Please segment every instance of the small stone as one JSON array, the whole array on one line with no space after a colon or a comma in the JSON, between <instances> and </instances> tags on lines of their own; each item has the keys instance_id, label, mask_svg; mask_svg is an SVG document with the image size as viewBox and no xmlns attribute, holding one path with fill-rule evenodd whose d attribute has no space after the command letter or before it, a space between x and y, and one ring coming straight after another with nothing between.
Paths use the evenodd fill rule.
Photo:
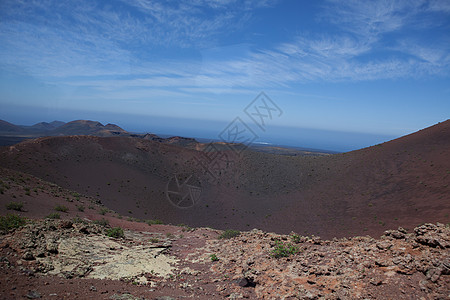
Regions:
<instances>
[{"instance_id":1,"label":"small stone","mask_svg":"<svg viewBox=\"0 0 450 300\"><path fill-rule=\"evenodd\" d=\"M73 224L71 221L67 220L62 220L59 225L59 227L64 229L68 229L72 228Z\"/></svg>"},{"instance_id":2,"label":"small stone","mask_svg":"<svg viewBox=\"0 0 450 300\"><path fill-rule=\"evenodd\" d=\"M43 258L41 257L45 257L45 252L44 251L40 251L36 253L36 257Z\"/></svg>"},{"instance_id":3,"label":"small stone","mask_svg":"<svg viewBox=\"0 0 450 300\"><path fill-rule=\"evenodd\" d=\"M25 296L29 299L36 299L41 298L41 295L36 291L29 291L27 295Z\"/></svg>"},{"instance_id":4,"label":"small stone","mask_svg":"<svg viewBox=\"0 0 450 300\"><path fill-rule=\"evenodd\" d=\"M439 279L442 272L442 269L438 268L431 268L427 271L426 275L427 279L428 279L434 283Z\"/></svg>"},{"instance_id":5,"label":"small stone","mask_svg":"<svg viewBox=\"0 0 450 300\"><path fill-rule=\"evenodd\" d=\"M87 226L83 226L79 228L79 232L84 234L88 234L90 233Z\"/></svg>"},{"instance_id":6,"label":"small stone","mask_svg":"<svg viewBox=\"0 0 450 300\"><path fill-rule=\"evenodd\" d=\"M35 258L31 252L29 251L27 251L27 253L26 251L22 257L23 259L28 261L32 260L36 259Z\"/></svg>"},{"instance_id":7,"label":"small stone","mask_svg":"<svg viewBox=\"0 0 450 300\"><path fill-rule=\"evenodd\" d=\"M239 282L237 282L239 286L244 287L246 287L248 283L248 280L245 278L241 278L241 279L237 281Z\"/></svg>"},{"instance_id":8,"label":"small stone","mask_svg":"<svg viewBox=\"0 0 450 300\"><path fill-rule=\"evenodd\" d=\"M386 241L380 241L382 242L378 242L376 245L378 249L383 250L389 249L393 246L392 245L390 242Z\"/></svg>"},{"instance_id":9,"label":"small stone","mask_svg":"<svg viewBox=\"0 0 450 300\"><path fill-rule=\"evenodd\" d=\"M379 286L384 282L380 279L373 279L369 281L371 282L370 283L375 286Z\"/></svg>"},{"instance_id":10,"label":"small stone","mask_svg":"<svg viewBox=\"0 0 450 300\"><path fill-rule=\"evenodd\" d=\"M255 287L256 285L256 283L251 279L244 277L240 279L239 279L236 281L239 286L244 287Z\"/></svg>"},{"instance_id":11,"label":"small stone","mask_svg":"<svg viewBox=\"0 0 450 300\"><path fill-rule=\"evenodd\" d=\"M399 227L397 230L402 233L405 234L407 233L407 230L402 227Z\"/></svg>"},{"instance_id":12,"label":"small stone","mask_svg":"<svg viewBox=\"0 0 450 300\"><path fill-rule=\"evenodd\" d=\"M405 234L401 232L397 231L393 231L391 234L392 237L396 239L403 239L405 238Z\"/></svg>"},{"instance_id":13,"label":"small stone","mask_svg":"<svg viewBox=\"0 0 450 300\"><path fill-rule=\"evenodd\" d=\"M58 253L58 246L56 242L52 241L47 241L46 248L49 253L56 254Z\"/></svg>"},{"instance_id":14,"label":"small stone","mask_svg":"<svg viewBox=\"0 0 450 300\"><path fill-rule=\"evenodd\" d=\"M23 272L25 275L30 276L34 276L34 271L29 269L25 269Z\"/></svg>"}]
</instances>

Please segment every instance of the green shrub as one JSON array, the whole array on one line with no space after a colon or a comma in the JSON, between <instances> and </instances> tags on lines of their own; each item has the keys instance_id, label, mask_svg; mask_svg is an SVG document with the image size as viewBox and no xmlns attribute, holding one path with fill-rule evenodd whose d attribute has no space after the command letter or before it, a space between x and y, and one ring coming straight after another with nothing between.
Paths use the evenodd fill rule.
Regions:
<instances>
[{"instance_id":1,"label":"green shrub","mask_svg":"<svg viewBox=\"0 0 450 300\"><path fill-rule=\"evenodd\" d=\"M26 223L26 219L17 215L13 214L9 214L5 216L0 216L0 231L8 231L12 229L21 227L25 225Z\"/></svg>"},{"instance_id":2,"label":"green shrub","mask_svg":"<svg viewBox=\"0 0 450 300\"><path fill-rule=\"evenodd\" d=\"M299 235L295 233L292 233L290 237L291 237L291 240L295 243L300 243L302 239L303 238Z\"/></svg>"},{"instance_id":3,"label":"green shrub","mask_svg":"<svg viewBox=\"0 0 450 300\"><path fill-rule=\"evenodd\" d=\"M77 207L78 211L83 212L84 212L85 208L83 205L77 205Z\"/></svg>"},{"instance_id":4,"label":"green shrub","mask_svg":"<svg viewBox=\"0 0 450 300\"><path fill-rule=\"evenodd\" d=\"M104 215L108 212L108 209L104 208L102 208L99 210L99 214Z\"/></svg>"},{"instance_id":5,"label":"green shrub","mask_svg":"<svg viewBox=\"0 0 450 300\"><path fill-rule=\"evenodd\" d=\"M299 248L294 245L290 243L284 243L280 241L275 241L275 247L272 251L271 255L276 258L287 257L293 254L295 254L299 252Z\"/></svg>"},{"instance_id":6,"label":"green shrub","mask_svg":"<svg viewBox=\"0 0 450 300\"><path fill-rule=\"evenodd\" d=\"M52 219L60 219L60 214L58 213L51 213L45 218Z\"/></svg>"},{"instance_id":7,"label":"green shrub","mask_svg":"<svg viewBox=\"0 0 450 300\"><path fill-rule=\"evenodd\" d=\"M11 202L7 204L6 207L8 210L12 210L21 211L23 206L23 203L15 202Z\"/></svg>"},{"instance_id":8,"label":"green shrub","mask_svg":"<svg viewBox=\"0 0 450 300\"><path fill-rule=\"evenodd\" d=\"M158 224L162 224L164 223L160 220L157 219L153 220L148 220L145 222L149 225Z\"/></svg>"},{"instance_id":9,"label":"green shrub","mask_svg":"<svg viewBox=\"0 0 450 300\"><path fill-rule=\"evenodd\" d=\"M68 212L68 208L67 207L62 205L59 205L54 208L56 212L57 211L64 212L64 213Z\"/></svg>"},{"instance_id":10,"label":"green shrub","mask_svg":"<svg viewBox=\"0 0 450 300\"><path fill-rule=\"evenodd\" d=\"M214 261L212 262L217 261L220 259L215 255L217 254L211 254L210 257L211 261Z\"/></svg>"},{"instance_id":11,"label":"green shrub","mask_svg":"<svg viewBox=\"0 0 450 300\"><path fill-rule=\"evenodd\" d=\"M97 220L93 221L93 223L98 225L105 226L109 225L109 221L103 218L101 220Z\"/></svg>"},{"instance_id":12,"label":"green shrub","mask_svg":"<svg viewBox=\"0 0 450 300\"><path fill-rule=\"evenodd\" d=\"M240 235L240 231L234 230L228 230L224 231L218 238L221 239L229 239Z\"/></svg>"},{"instance_id":13,"label":"green shrub","mask_svg":"<svg viewBox=\"0 0 450 300\"><path fill-rule=\"evenodd\" d=\"M107 236L115 238L123 238L125 237L123 229L119 227L114 227L116 228L111 228L107 230Z\"/></svg>"},{"instance_id":14,"label":"green shrub","mask_svg":"<svg viewBox=\"0 0 450 300\"><path fill-rule=\"evenodd\" d=\"M179 224L176 226L183 227L182 230L184 232L190 232L195 230L195 228L193 228L185 224L181 223L182 224Z\"/></svg>"}]
</instances>

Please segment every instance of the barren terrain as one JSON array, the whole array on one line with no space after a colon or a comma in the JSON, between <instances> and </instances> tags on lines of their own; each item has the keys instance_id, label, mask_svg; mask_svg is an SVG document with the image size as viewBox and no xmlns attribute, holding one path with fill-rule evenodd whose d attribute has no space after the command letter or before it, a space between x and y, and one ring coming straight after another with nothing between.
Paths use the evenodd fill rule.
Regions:
<instances>
[{"instance_id":1,"label":"barren terrain","mask_svg":"<svg viewBox=\"0 0 450 300\"><path fill-rule=\"evenodd\" d=\"M262 153L246 150L237 155L240 146L215 145L213 152L204 144L173 145L143 138L79 136L39 138L3 148L0 154L0 231L0 299L46 299L240 299L448 299L450 282L449 176L450 122L446 121L417 133L383 144L349 153L320 156L291 156ZM194 176L202 197L192 206L177 208L168 192L174 188L174 174L181 180ZM204 158L213 155L227 158L204 169ZM221 231L230 228L240 231Z\"/></svg>"},{"instance_id":2,"label":"barren terrain","mask_svg":"<svg viewBox=\"0 0 450 300\"><path fill-rule=\"evenodd\" d=\"M5 190L1 197L3 216L9 200L8 194L13 193L23 206L15 211L10 209L7 213L26 217L28 221L23 228L6 231L0 237L0 298L5 299L37 298L50 299L181 299L185 298L204 299L319 299L394 299L447 299L450 280L450 227L442 224L425 224L413 229L386 230L381 238L375 239L369 236L324 240L316 236L303 236L293 232L286 236L254 229L244 232L224 232L210 228L193 228L181 224L177 226L156 224L155 220L144 222L131 218L125 218L101 205L96 198L84 197L45 181L18 172L2 169L2 185ZM124 237L109 237L107 232L113 228L124 228ZM66 207L68 211L62 212L56 207ZM49 215L59 213L59 220ZM29 190L35 197L26 194Z\"/></svg>"},{"instance_id":3,"label":"barren terrain","mask_svg":"<svg viewBox=\"0 0 450 300\"><path fill-rule=\"evenodd\" d=\"M263 153L246 150L238 154L224 145L215 145L214 152L207 152L207 145L197 144L197 150L140 138L79 136L38 138L5 148L0 153L0 165L45 179L84 195L98 198L107 207L123 215L143 219L159 219L172 224L184 223L190 226L209 226L220 229L231 229L247 230L254 228L286 234L292 231L328 238L369 234L377 237L387 228L405 227L410 228L424 222L450 222L450 186L450 120L416 133L386 143L352 152L322 156L288 156ZM185 178L195 176L201 193L195 205L187 209L180 209L169 202L166 188L175 175ZM210 160L211 155L217 155L214 160Z\"/></svg>"}]
</instances>

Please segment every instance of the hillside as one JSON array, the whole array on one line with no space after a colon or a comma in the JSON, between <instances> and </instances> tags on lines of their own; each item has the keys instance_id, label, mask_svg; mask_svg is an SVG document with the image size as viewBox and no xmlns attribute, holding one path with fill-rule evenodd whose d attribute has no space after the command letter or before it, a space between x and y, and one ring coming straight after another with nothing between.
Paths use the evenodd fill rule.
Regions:
<instances>
[{"instance_id":1,"label":"hillside","mask_svg":"<svg viewBox=\"0 0 450 300\"><path fill-rule=\"evenodd\" d=\"M387 228L405 227L410 229L423 222L449 222L450 202L449 174L450 166L450 122L446 121L408 136L379 145L347 153L316 157L275 155L245 150L240 157L226 147L211 153L228 156L227 161L222 160L205 168L204 152L140 138L78 136L41 138L5 148L0 154L0 165L34 175L86 195L98 197L108 207L122 214L138 218L160 219L173 224L183 223L193 226L209 226L220 229L233 228L243 230L254 228L281 233L298 232L304 234L314 234L327 238L370 234L377 237ZM173 198L165 192L174 188L174 174L178 174L180 181L194 175L197 185L202 193L194 206L182 208L173 205ZM96 128L98 124L90 123L87 125ZM196 149L205 150L204 145Z\"/></svg>"},{"instance_id":2,"label":"hillside","mask_svg":"<svg viewBox=\"0 0 450 300\"><path fill-rule=\"evenodd\" d=\"M359 237L325 240L316 236L280 235L255 229L244 232L224 232L209 228L194 228L181 224L177 226L162 225L156 220L139 220L121 215L105 207L94 197L88 197L24 173L0 168L0 297L4 299L28 298L105 299L181 299L185 298L206 299L340 299L384 299L392 297L399 299L423 298L428 299L443 299L447 296L450 277L450 228L442 224L425 224L413 229L386 230L381 238ZM6 213L27 218L21 228L5 230L6 224L20 224L4 222Z\"/></svg>"}]
</instances>

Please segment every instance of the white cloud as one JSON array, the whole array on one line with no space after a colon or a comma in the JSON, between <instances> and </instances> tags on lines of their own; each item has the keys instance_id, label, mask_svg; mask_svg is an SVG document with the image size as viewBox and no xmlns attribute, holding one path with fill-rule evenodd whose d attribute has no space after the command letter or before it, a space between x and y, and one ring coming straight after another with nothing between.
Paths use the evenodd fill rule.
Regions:
<instances>
[{"instance_id":1,"label":"white cloud","mask_svg":"<svg viewBox=\"0 0 450 300\"><path fill-rule=\"evenodd\" d=\"M163 95L162 90L167 90L167 95L183 97L188 93L200 93L205 90L214 93L250 93L253 89L289 87L300 83L322 81L357 81L448 74L450 64L448 40L436 41L433 46L425 46L420 37L415 39L403 35L403 30L411 26L424 28L435 25L429 22L417 25L417 20L430 19L433 14L449 14L448 2L432 1L330 1L325 4L319 21L336 27L338 33L310 33L291 37L292 39L271 48L241 51L239 56L229 56L227 48L218 48L215 55L209 59L195 60L151 60L153 47L203 47L226 31L239 29L243 22L247 22L255 9L261 6L273 5L273 1L198 0L182 3L175 1L162 2L142 0L122 1L123 10L115 9L92 2L26 1L6 1L2 3L0 30L0 63L3 68L21 68L33 75L51 83L75 87L87 87L99 92L111 93L128 89L152 89ZM387 43L387 36L396 33L399 37ZM37 15L36 9L46 12ZM141 90L134 95L144 94Z\"/></svg>"}]
</instances>

